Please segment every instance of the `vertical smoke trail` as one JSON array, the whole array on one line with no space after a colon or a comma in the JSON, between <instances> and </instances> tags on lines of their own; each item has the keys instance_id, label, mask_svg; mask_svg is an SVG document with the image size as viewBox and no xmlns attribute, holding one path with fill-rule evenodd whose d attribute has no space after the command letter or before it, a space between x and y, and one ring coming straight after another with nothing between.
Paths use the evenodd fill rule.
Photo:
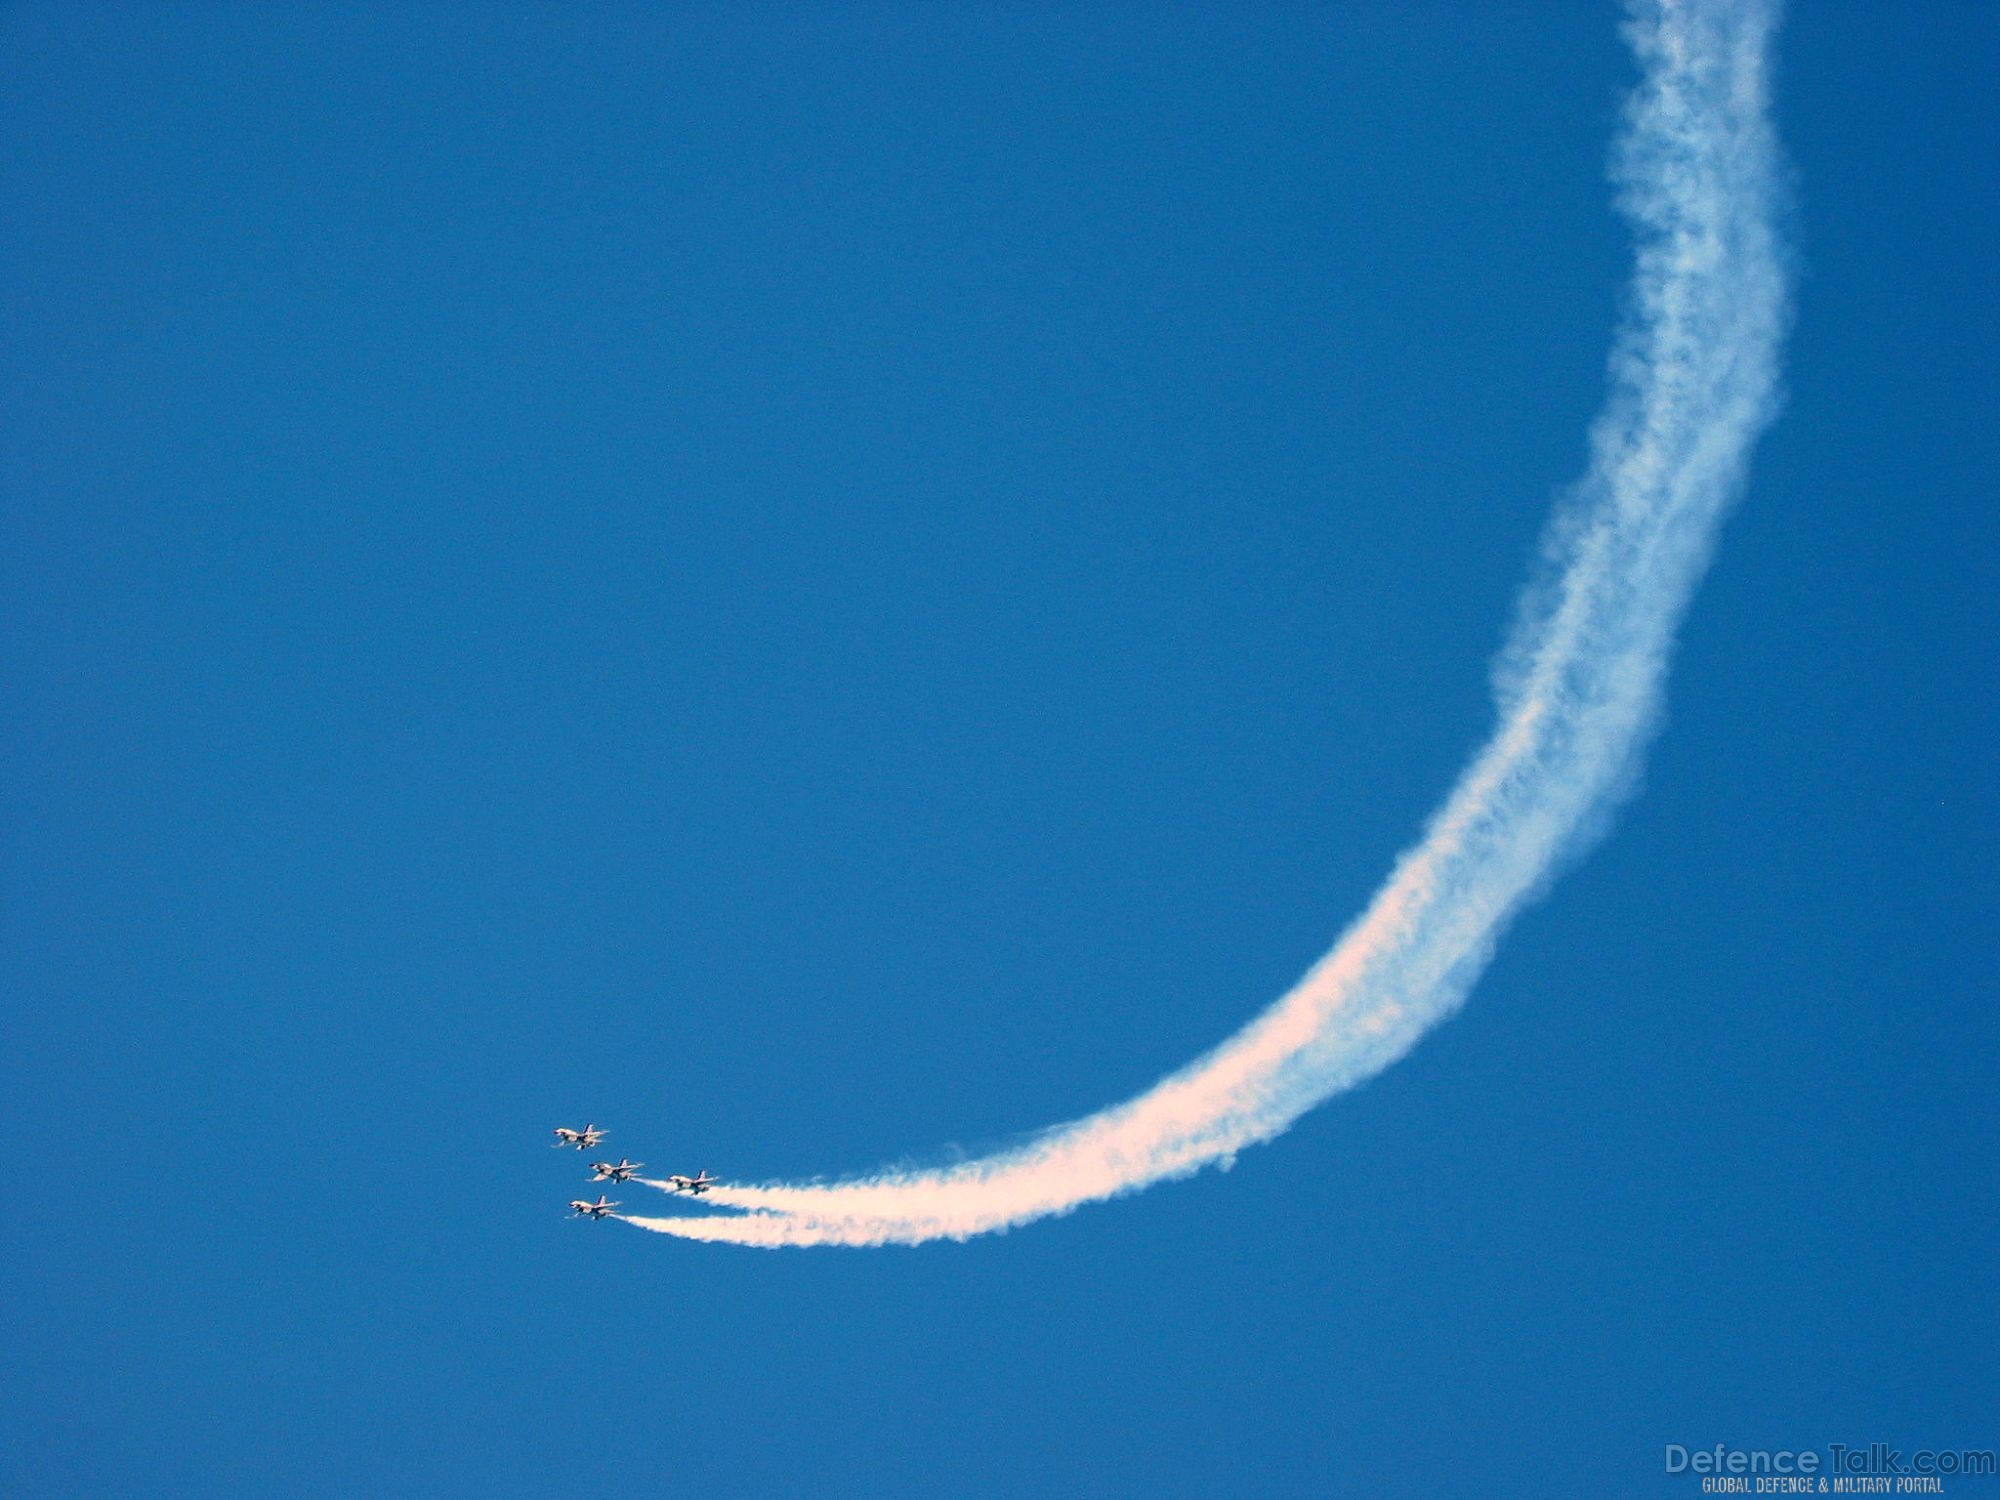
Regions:
<instances>
[{"instance_id":1,"label":"vertical smoke trail","mask_svg":"<svg viewBox=\"0 0 2000 1500\"><path fill-rule=\"evenodd\" d=\"M764 1245L912 1243L993 1231L1191 1172L1280 1133L1310 1107L1388 1067L1461 1003L1507 923L1605 822L1655 721L1674 628L1707 560L1718 523L1741 488L1750 447L1771 416L1788 300L1772 220L1778 152L1767 112L1767 49L1776 7L1765 0L1643 0L1626 30L1644 71L1618 143L1615 174L1639 241L1630 310L1612 357L1612 394L1592 434L1592 463L1550 524L1543 580L1530 589L1496 672L1497 729L1357 923L1290 993L1212 1052L1132 1100L1047 1132L1026 1146L944 1170L889 1174L830 1184L716 1189L709 1200L745 1213L627 1221L686 1238Z\"/></svg>"}]
</instances>

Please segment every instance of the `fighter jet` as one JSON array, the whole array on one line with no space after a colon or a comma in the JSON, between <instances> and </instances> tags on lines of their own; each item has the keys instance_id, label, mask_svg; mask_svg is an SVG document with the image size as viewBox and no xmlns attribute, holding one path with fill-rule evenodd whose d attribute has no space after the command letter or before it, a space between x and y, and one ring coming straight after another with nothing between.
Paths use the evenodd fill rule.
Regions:
<instances>
[{"instance_id":1,"label":"fighter jet","mask_svg":"<svg viewBox=\"0 0 2000 1500\"><path fill-rule=\"evenodd\" d=\"M591 1180L595 1182L605 1181L620 1182L630 1180L636 1171L644 1166L644 1162L636 1163L622 1157L617 1163L603 1162L594 1162L590 1164L594 1175Z\"/></svg>"},{"instance_id":2,"label":"fighter jet","mask_svg":"<svg viewBox=\"0 0 2000 1500\"><path fill-rule=\"evenodd\" d=\"M675 1189L697 1196L703 1193L716 1181L704 1169L692 1178L678 1174L670 1174L667 1180Z\"/></svg>"},{"instance_id":3,"label":"fighter jet","mask_svg":"<svg viewBox=\"0 0 2000 1500\"><path fill-rule=\"evenodd\" d=\"M596 1146L606 1133L588 1122L581 1131L558 1127L552 1132L556 1137L555 1148L560 1149L567 1146L581 1151Z\"/></svg>"},{"instance_id":4,"label":"fighter jet","mask_svg":"<svg viewBox=\"0 0 2000 1500\"><path fill-rule=\"evenodd\" d=\"M572 1211L572 1216L584 1216L600 1219L611 1215L611 1210L620 1205L616 1202L608 1200L601 1194L595 1204L582 1200L572 1200L569 1205Z\"/></svg>"}]
</instances>

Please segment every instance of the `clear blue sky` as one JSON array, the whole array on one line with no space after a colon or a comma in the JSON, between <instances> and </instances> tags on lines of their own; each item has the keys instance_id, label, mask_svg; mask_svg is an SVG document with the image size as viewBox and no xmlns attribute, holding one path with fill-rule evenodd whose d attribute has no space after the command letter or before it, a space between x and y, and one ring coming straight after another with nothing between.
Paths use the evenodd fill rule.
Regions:
<instances>
[{"instance_id":1,"label":"clear blue sky","mask_svg":"<svg viewBox=\"0 0 2000 1500\"><path fill-rule=\"evenodd\" d=\"M582 1174L546 1131L590 1117L657 1169L791 1177L986 1146L1128 1094L1232 1030L1299 975L1378 883L1488 724L1485 676L1553 492L1579 470L1628 257L1602 169L1628 62L1609 5L1305 7L12 6L0 19L0 752L8 1169L0 1489L23 1495L927 1494L1061 1497L1664 1492L1664 1444L2000 1443L1995 1371L1995 386L1993 8L1800 3L1780 39L1780 125L1797 171L1800 273L1789 399L1682 639L1665 731L1617 834L1518 926L1468 1008L1391 1072L1218 1174L964 1246L775 1254L686 1244L560 1217Z\"/></svg>"}]
</instances>

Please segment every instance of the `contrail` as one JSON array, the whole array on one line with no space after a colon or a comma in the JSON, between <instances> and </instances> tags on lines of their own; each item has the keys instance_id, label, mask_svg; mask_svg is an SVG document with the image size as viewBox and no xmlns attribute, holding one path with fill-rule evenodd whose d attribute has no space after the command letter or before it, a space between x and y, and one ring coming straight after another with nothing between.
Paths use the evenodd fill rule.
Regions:
<instances>
[{"instance_id":1,"label":"contrail","mask_svg":"<svg viewBox=\"0 0 2000 1500\"><path fill-rule=\"evenodd\" d=\"M996 1155L934 1171L891 1172L842 1182L714 1189L708 1201L742 1213L627 1219L646 1230L754 1246L913 1243L995 1231L1190 1173L1281 1133L1309 1108L1389 1067L1462 1002L1506 925L1602 828L1630 780L1656 718L1674 628L1705 565L1719 521L1741 489L1751 444L1775 412L1778 353L1789 310L1774 216L1780 155L1767 112L1767 48L1777 14L1775 0L1641 0L1625 30L1643 69L1616 146L1614 176L1638 241L1629 310L1613 351L1611 395L1592 433L1590 469L1561 502L1546 538L1544 565L1495 669L1497 725L1425 832L1352 927L1292 990L1220 1047L1136 1097Z\"/></svg>"}]
</instances>

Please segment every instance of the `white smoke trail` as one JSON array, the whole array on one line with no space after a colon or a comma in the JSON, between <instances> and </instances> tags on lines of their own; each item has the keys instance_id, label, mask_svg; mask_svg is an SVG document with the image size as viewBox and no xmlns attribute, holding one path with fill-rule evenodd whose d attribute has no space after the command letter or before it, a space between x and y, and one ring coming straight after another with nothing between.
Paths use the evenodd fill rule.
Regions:
<instances>
[{"instance_id":1,"label":"white smoke trail","mask_svg":"<svg viewBox=\"0 0 2000 1500\"><path fill-rule=\"evenodd\" d=\"M1497 728L1428 828L1357 922L1291 992L1214 1051L1134 1099L1050 1131L1025 1146L942 1170L892 1173L833 1183L714 1189L708 1201L745 1212L627 1221L686 1238L761 1245L914 1243L990 1232L1192 1172L1281 1133L1306 1110L1388 1067L1461 1003L1507 922L1598 829L1629 780L1656 715L1673 630L1705 564L1719 520L1740 489L1751 444L1774 412L1777 354L1789 314L1773 217L1778 151L1766 108L1767 45L1777 9L1773 0L1640 0L1626 31L1644 70L1620 136L1615 174L1639 240L1630 311L1612 358L1612 395L1593 432L1591 465L1550 525L1544 581L1531 588L1496 672Z\"/></svg>"}]
</instances>

